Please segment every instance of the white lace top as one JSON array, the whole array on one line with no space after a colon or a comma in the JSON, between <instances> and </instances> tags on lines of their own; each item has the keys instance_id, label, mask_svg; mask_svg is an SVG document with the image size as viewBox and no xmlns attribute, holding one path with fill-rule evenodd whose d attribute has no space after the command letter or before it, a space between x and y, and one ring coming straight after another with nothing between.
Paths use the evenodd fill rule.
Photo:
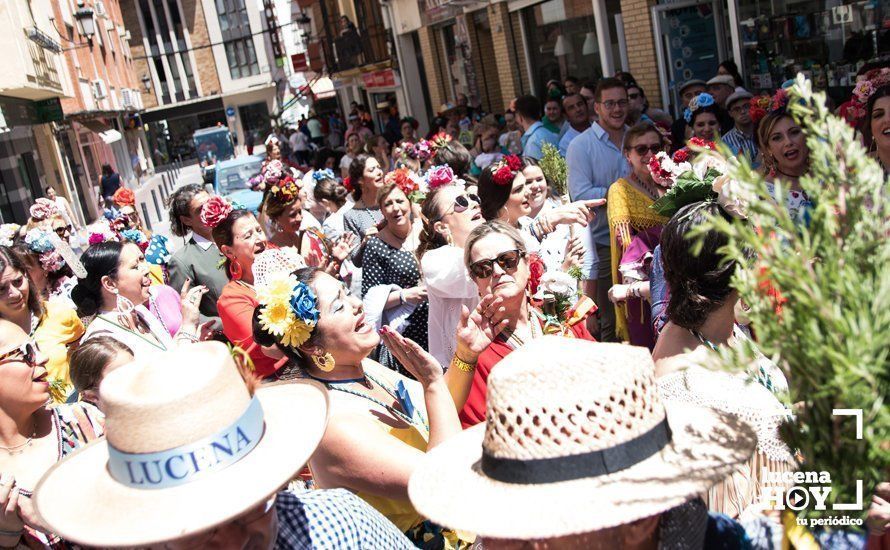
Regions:
<instances>
[{"instance_id":1,"label":"white lace top","mask_svg":"<svg viewBox=\"0 0 890 550\"><path fill-rule=\"evenodd\" d=\"M450 245L427 251L421 260L422 277L427 286L429 307L428 324L428 341L429 351L445 369L449 365L456 349L456 331L461 315L461 306L465 305L470 311L477 306L479 300L477 287L470 277L464 265L463 249Z\"/></svg>"}]
</instances>

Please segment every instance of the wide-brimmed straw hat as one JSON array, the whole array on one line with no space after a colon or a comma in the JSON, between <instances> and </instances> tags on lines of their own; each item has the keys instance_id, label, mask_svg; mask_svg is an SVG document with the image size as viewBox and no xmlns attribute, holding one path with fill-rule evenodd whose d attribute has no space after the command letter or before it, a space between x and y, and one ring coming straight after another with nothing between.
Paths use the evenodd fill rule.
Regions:
<instances>
[{"instance_id":1,"label":"wide-brimmed straw hat","mask_svg":"<svg viewBox=\"0 0 890 550\"><path fill-rule=\"evenodd\" d=\"M750 458L756 442L752 427L737 418L711 409L662 403L654 378L654 366L647 349L619 344L604 344L547 335L511 353L493 369L488 379L486 423L464 431L430 450L411 476L408 489L411 501L420 514L446 527L472 532L484 537L515 539L544 539L601 530L658 514L677 506L724 479L739 464Z\"/></svg>"},{"instance_id":2,"label":"wide-brimmed straw hat","mask_svg":"<svg viewBox=\"0 0 890 550\"><path fill-rule=\"evenodd\" d=\"M297 474L311 455L324 433L328 411L328 395L321 385L310 380L259 387L252 398L226 347L218 341L182 346L171 352L141 355L135 362L110 372L100 387L106 418L106 439L90 444L53 466L36 486L34 499L37 511L50 532L75 543L96 547L144 546L186 537L229 521L265 501Z\"/></svg>"}]
</instances>

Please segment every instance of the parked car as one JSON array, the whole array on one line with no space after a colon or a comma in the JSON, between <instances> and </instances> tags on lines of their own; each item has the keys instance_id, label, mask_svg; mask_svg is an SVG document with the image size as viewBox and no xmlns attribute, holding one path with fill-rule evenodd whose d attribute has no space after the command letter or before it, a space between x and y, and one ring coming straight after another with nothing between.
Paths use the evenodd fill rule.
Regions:
<instances>
[{"instance_id":1,"label":"parked car","mask_svg":"<svg viewBox=\"0 0 890 550\"><path fill-rule=\"evenodd\" d=\"M260 173L263 162L263 157L254 155L255 156L243 156L217 163L213 183L215 192L252 211L257 214L262 198L262 193L251 190L249 180Z\"/></svg>"},{"instance_id":2,"label":"parked car","mask_svg":"<svg viewBox=\"0 0 890 550\"><path fill-rule=\"evenodd\" d=\"M214 170L218 162L227 160L235 157L234 145L229 129L224 125L196 130L193 135L193 141L195 149L202 170L203 182L208 183L214 182Z\"/></svg>"}]
</instances>

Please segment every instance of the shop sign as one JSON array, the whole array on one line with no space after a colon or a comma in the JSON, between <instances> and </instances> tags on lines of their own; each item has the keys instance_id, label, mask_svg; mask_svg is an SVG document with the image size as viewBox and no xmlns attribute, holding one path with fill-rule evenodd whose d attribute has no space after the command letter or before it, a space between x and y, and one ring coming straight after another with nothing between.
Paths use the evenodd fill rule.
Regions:
<instances>
[{"instance_id":1,"label":"shop sign","mask_svg":"<svg viewBox=\"0 0 890 550\"><path fill-rule=\"evenodd\" d=\"M375 89L392 88L396 86L396 79L394 71L391 69L386 69L362 74L363 83L366 90L370 91Z\"/></svg>"},{"instance_id":2,"label":"shop sign","mask_svg":"<svg viewBox=\"0 0 890 550\"><path fill-rule=\"evenodd\" d=\"M295 72L304 72L308 70L308 61L307 57L305 53L299 53L291 55L291 60L294 73Z\"/></svg>"},{"instance_id":3,"label":"shop sign","mask_svg":"<svg viewBox=\"0 0 890 550\"><path fill-rule=\"evenodd\" d=\"M63 121L64 116L59 98L52 98L46 100L33 102L36 111L37 117L42 123L57 122Z\"/></svg>"},{"instance_id":4,"label":"shop sign","mask_svg":"<svg viewBox=\"0 0 890 550\"><path fill-rule=\"evenodd\" d=\"M455 17L461 10L452 4L452 0L420 0L420 10L424 25L432 25L446 21Z\"/></svg>"}]
</instances>

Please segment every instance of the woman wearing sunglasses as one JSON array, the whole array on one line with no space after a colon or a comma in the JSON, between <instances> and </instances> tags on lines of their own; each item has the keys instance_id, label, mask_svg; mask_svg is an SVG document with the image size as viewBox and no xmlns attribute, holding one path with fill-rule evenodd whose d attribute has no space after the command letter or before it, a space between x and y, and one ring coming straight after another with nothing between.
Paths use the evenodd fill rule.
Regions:
<instances>
[{"instance_id":1,"label":"woman wearing sunglasses","mask_svg":"<svg viewBox=\"0 0 890 550\"><path fill-rule=\"evenodd\" d=\"M40 523L34 513L31 494L41 476L59 461L100 436L104 432L102 415L94 406L84 403L62 404L49 407L50 387L47 369L47 357L42 353L33 339L14 322L3 319L0 323L0 398L0 508L0 547L62 547L59 537L34 527Z\"/></svg>"},{"instance_id":2,"label":"woman wearing sunglasses","mask_svg":"<svg viewBox=\"0 0 890 550\"><path fill-rule=\"evenodd\" d=\"M478 196L465 190L460 184L450 184L433 189L426 197L421 207L422 226L417 253L428 294L428 338L429 352L443 365L447 365L455 353L457 343L456 330L461 317L462 306L471 312L479 302L478 290L467 272L463 259L465 242L470 232L483 222Z\"/></svg>"},{"instance_id":3,"label":"woman wearing sunglasses","mask_svg":"<svg viewBox=\"0 0 890 550\"><path fill-rule=\"evenodd\" d=\"M36 255L27 248L23 251L0 246L0 319L12 322L38 342L48 359L46 366L53 389L53 397L55 401L63 402L72 388L69 375L68 346L78 341L84 333L84 326L74 309L65 301L58 299L45 299L33 278L32 272L41 273L45 282L47 276ZM28 264L33 261L33 268Z\"/></svg>"},{"instance_id":4,"label":"woman wearing sunglasses","mask_svg":"<svg viewBox=\"0 0 890 550\"><path fill-rule=\"evenodd\" d=\"M655 342L649 306L644 307L644 301L649 299L649 278L652 253L658 244L662 226L668 221L649 207L668 190L653 180L647 164L652 157L666 148L665 139L655 126L645 121L629 129L625 136L624 153L632 169L627 178L618 179L609 189L607 198L612 266L612 287L609 291L609 298L616 306L616 333L620 340L639 346L653 347Z\"/></svg>"},{"instance_id":5,"label":"woman wearing sunglasses","mask_svg":"<svg viewBox=\"0 0 890 550\"><path fill-rule=\"evenodd\" d=\"M489 221L475 228L467 238L464 260L470 276L475 283L479 295L483 297L478 307L483 318L487 319L490 325L503 328L483 351L476 356L468 355L466 349L461 349L459 359L476 367L469 395L460 413L460 421L465 428L485 421L487 378L492 369L507 355L530 340L544 335L543 316L532 306L527 289L530 273L524 239L516 229L500 221ZM565 324L558 333L566 337L594 340L585 327L584 317L580 317Z\"/></svg>"}]
</instances>

